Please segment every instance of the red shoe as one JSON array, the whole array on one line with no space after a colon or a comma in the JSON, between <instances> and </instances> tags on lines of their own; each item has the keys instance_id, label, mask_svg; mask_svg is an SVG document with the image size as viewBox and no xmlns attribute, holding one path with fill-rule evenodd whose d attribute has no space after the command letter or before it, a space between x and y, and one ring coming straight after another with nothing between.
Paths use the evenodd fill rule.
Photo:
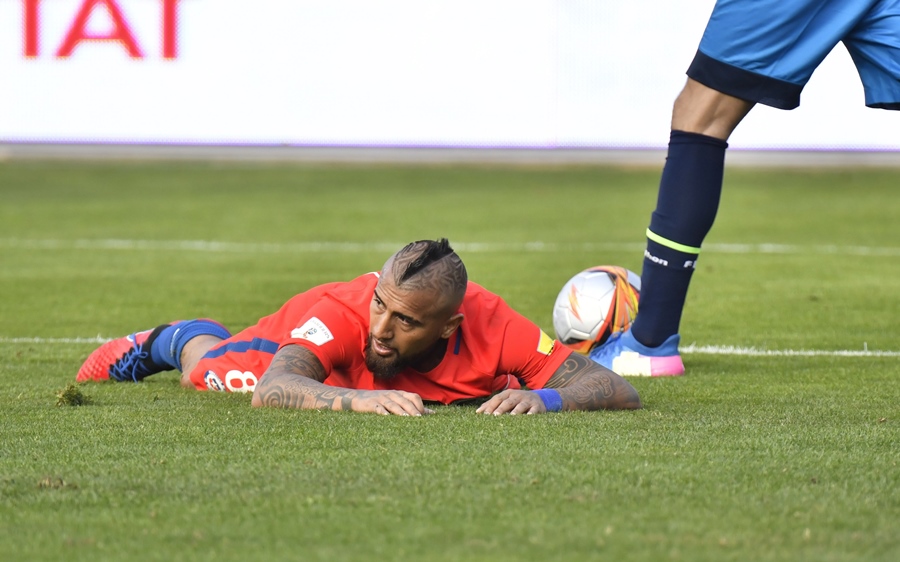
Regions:
<instances>
[{"instance_id":1,"label":"red shoe","mask_svg":"<svg viewBox=\"0 0 900 562\"><path fill-rule=\"evenodd\" d=\"M154 330L148 330L106 342L89 355L79 370L76 376L76 382L112 380L137 382L145 377L160 371L161 369L153 370L154 364L150 358L150 351L149 346L144 346L148 338Z\"/></svg>"}]
</instances>

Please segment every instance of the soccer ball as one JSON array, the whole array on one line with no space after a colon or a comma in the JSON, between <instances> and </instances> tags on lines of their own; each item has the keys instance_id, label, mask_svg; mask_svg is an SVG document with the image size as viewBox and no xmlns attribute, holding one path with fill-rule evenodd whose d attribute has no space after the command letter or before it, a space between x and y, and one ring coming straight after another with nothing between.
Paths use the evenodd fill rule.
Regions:
<instances>
[{"instance_id":1,"label":"soccer ball","mask_svg":"<svg viewBox=\"0 0 900 562\"><path fill-rule=\"evenodd\" d=\"M587 269L575 275L561 289L553 307L553 324L558 341L580 353L586 354L595 346L604 343L612 334L627 330L637 314L641 282L640 278L636 273L619 266L602 265Z\"/></svg>"}]
</instances>

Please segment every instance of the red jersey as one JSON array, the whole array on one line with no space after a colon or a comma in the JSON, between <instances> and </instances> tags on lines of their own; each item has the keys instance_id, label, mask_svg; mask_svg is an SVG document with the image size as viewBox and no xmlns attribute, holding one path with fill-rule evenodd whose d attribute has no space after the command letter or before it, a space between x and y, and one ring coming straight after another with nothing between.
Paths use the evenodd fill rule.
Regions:
<instances>
[{"instance_id":1,"label":"red jersey","mask_svg":"<svg viewBox=\"0 0 900 562\"><path fill-rule=\"evenodd\" d=\"M504 388L510 375L520 379L531 389L540 389L570 354L571 350L548 337L539 327L508 306L501 297L470 281L460 311L464 317L459 327L449 339L446 353L439 365L426 373L409 368L389 379L377 379L365 366L365 348L369 333L369 309L378 280L378 273L369 273L349 282L331 283L313 288L292 298L276 313L261 319L258 324L220 343L202 360L191 376L197 387L221 390L251 390L260 376L278 348L291 344L303 346L315 354L329 374L323 383L333 386L366 390L398 389L418 394L426 401L449 403L457 400L487 397L498 389ZM233 350L255 350L256 365L236 365ZM229 364L216 366L216 361L231 359ZM231 378L221 382L225 368ZM239 372L244 380L238 381L234 372Z\"/></svg>"}]
</instances>

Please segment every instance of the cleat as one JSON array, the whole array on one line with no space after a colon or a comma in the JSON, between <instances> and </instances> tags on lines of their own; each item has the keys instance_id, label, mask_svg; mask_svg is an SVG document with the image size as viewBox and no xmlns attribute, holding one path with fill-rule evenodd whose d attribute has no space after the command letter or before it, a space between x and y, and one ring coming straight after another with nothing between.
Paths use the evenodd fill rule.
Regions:
<instances>
[{"instance_id":1,"label":"cleat","mask_svg":"<svg viewBox=\"0 0 900 562\"><path fill-rule=\"evenodd\" d=\"M594 348L589 355L592 360L622 376L677 376L684 374L684 365L678 350L680 338L678 334L672 335L660 346L653 348L645 346L636 340L629 330L615 334L602 344Z\"/></svg>"},{"instance_id":2,"label":"cleat","mask_svg":"<svg viewBox=\"0 0 900 562\"><path fill-rule=\"evenodd\" d=\"M89 355L79 370L76 376L76 382L112 380L137 382L146 377L162 370L155 365L150 358L150 346L145 344L154 330L148 330L106 342Z\"/></svg>"}]
</instances>

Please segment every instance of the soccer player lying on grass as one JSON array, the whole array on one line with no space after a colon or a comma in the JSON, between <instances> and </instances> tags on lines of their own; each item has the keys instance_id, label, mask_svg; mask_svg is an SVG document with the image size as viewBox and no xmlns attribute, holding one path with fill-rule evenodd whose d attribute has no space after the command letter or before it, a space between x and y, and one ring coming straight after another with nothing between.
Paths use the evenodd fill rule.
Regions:
<instances>
[{"instance_id":1,"label":"soccer player lying on grass","mask_svg":"<svg viewBox=\"0 0 900 562\"><path fill-rule=\"evenodd\" d=\"M222 325L207 319L180 321L107 342L89 356L77 374L77 381L103 380L138 381L157 372L174 369L182 371L182 386L204 390L254 392L252 406L342 410L414 416L432 412L424 404L486 399L476 412L487 414L530 414L559 410L640 409L641 402L634 388L618 375L550 339L539 327L510 308L500 297L468 281L465 266L446 240L412 242L389 258L380 273L369 273L351 281L324 284L293 297L277 312L233 336ZM520 380L531 390L521 389Z\"/></svg>"}]
</instances>

